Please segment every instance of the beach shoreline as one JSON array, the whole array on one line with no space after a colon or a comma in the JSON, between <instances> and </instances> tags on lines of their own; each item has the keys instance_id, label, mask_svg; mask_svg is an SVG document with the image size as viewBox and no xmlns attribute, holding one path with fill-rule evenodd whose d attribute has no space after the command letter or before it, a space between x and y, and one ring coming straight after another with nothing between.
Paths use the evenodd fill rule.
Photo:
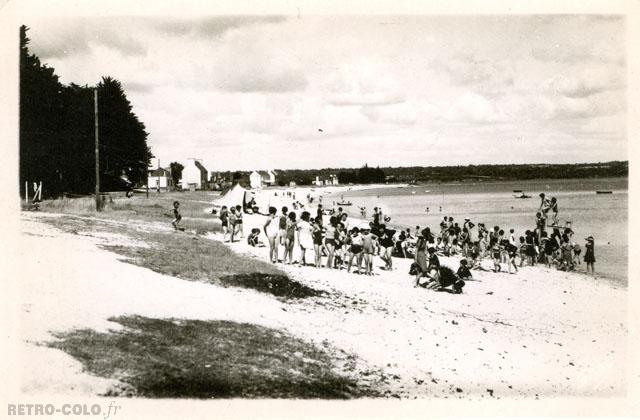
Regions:
<instances>
[{"instance_id":1,"label":"beach shoreline","mask_svg":"<svg viewBox=\"0 0 640 420\"><path fill-rule=\"evenodd\" d=\"M24 213L22 249L40 249L40 264L32 264L21 300L25 354L41 354L25 374L25 391L38 392L51 389L34 375L46 363L56 367L63 378L63 392L70 392L76 382L84 384L77 390L88 394L112 385L112 381L88 378L68 355L32 344L48 340L50 332L81 327L103 330L114 326L107 318L121 314L206 320L215 319L253 323L283 330L317 345L328 344L358 356L369 369L379 369L388 379L385 396L407 398L540 398L586 396L609 397L625 395L627 387L627 290L603 282L587 280L583 275L537 267L524 267L517 275L477 271L460 296L413 287L414 277L408 274L411 259L394 259L394 271L381 271L379 258L375 257L374 276L350 274L343 270L275 264L293 280L324 293L324 297L285 302L256 291L190 282L129 264L117 255L96 247L96 242L106 238L89 231L80 236L61 233L46 224L47 213ZM227 246L236 253L268 262L267 249L248 246L246 236L252 227L262 227L266 216L245 214L243 239ZM172 231L168 224L130 220L118 224L152 230ZM105 297L84 302L70 287L57 287L62 283L83 284L84 292ZM66 269L49 272L45 268L60 264L51 250L60 248L65 243ZM67 309L51 318L52 303L44 301L53 292ZM89 282L91 267L87 260L109 268ZM221 234L197 235L179 231L174 234L221 241ZM110 234L106 237L113 245L132 246L126 239ZM455 270L459 259L445 256L440 261ZM154 300L141 304L140 296L148 296L152 287ZM112 282L113 272L123 281ZM133 286L138 297L129 296ZM49 292L42 294L42 281Z\"/></svg>"}]
</instances>

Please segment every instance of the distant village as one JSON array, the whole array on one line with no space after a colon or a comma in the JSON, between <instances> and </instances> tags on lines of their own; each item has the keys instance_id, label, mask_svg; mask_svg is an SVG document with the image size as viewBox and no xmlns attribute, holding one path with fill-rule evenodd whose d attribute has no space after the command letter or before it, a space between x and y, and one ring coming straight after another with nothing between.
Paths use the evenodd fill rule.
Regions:
<instances>
[{"instance_id":1,"label":"distant village","mask_svg":"<svg viewBox=\"0 0 640 420\"><path fill-rule=\"evenodd\" d=\"M188 158L180 170L178 176L173 176L170 166L162 167L158 158L152 158L148 170L148 189L160 192L178 190L221 190L230 186L235 182L239 182L252 189L259 189L272 186L285 186L296 187L296 181L289 181L284 183L278 179L278 172L274 170L253 170L248 176L248 181L240 172L238 178L233 180L233 174L210 171L204 166L201 159L195 158ZM319 186L339 185L338 175L333 174L326 176L317 175L311 182L312 185Z\"/></svg>"}]
</instances>

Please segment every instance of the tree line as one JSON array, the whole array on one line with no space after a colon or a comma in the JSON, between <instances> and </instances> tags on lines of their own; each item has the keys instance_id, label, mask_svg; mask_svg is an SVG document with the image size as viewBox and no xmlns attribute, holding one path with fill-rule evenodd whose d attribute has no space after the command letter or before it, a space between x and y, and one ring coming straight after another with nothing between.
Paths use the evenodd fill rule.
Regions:
<instances>
[{"instance_id":1,"label":"tree line","mask_svg":"<svg viewBox=\"0 0 640 420\"><path fill-rule=\"evenodd\" d=\"M408 183L419 182L434 182L507 180L556 179L587 178L622 177L628 177L628 161L611 161L607 162L571 164L523 164L501 165L474 165L430 167L397 167L373 168L366 165L358 169L348 168L330 168L302 170L298 169L276 169L277 175L276 179L279 186L287 186L291 181L299 185L311 185L317 176L322 180L327 179L332 175L336 175L341 184L360 184L394 182ZM229 182L239 182L243 185L249 185L249 171L228 172L217 173Z\"/></svg>"},{"instance_id":2,"label":"tree line","mask_svg":"<svg viewBox=\"0 0 640 420\"><path fill-rule=\"evenodd\" d=\"M23 25L20 29L20 98L19 117L20 193L24 196L24 182L43 182L43 197L56 197L65 192L80 194L93 193L95 186L94 121L94 88L98 91L100 182L102 191L120 190L126 187L128 181L135 184L147 181L147 165L153 156L147 144L148 134L144 125L135 114L120 81L110 77L103 77L96 87L62 84L52 68L42 63L36 55L29 52L27 32L29 28Z\"/></svg>"}]
</instances>

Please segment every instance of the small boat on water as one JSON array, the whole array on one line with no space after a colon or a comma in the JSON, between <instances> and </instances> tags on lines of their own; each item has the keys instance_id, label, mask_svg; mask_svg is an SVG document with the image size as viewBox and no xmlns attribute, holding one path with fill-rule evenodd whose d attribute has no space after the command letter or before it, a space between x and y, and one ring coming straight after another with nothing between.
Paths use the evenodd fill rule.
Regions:
<instances>
[{"instance_id":1,"label":"small boat on water","mask_svg":"<svg viewBox=\"0 0 640 420\"><path fill-rule=\"evenodd\" d=\"M513 190L513 193L521 193L524 191L520 190Z\"/></svg>"},{"instance_id":2,"label":"small boat on water","mask_svg":"<svg viewBox=\"0 0 640 420\"><path fill-rule=\"evenodd\" d=\"M531 196L526 194L523 192L519 195L514 195L514 198L523 199L531 198Z\"/></svg>"},{"instance_id":3,"label":"small boat on water","mask_svg":"<svg viewBox=\"0 0 640 420\"><path fill-rule=\"evenodd\" d=\"M430 190L426 190L423 192L428 193L430 192Z\"/></svg>"},{"instance_id":4,"label":"small boat on water","mask_svg":"<svg viewBox=\"0 0 640 420\"><path fill-rule=\"evenodd\" d=\"M351 206L352 204L352 202L348 201L344 202L338 202L337 205L340 206Z\"/></svg>"},{"instance_id":5,"label":"small boat on water","mask_svg":"<svg viewBox=\"0 0 640 420\"><path fill-rule=\"evenodd\" d=\"M597 189L596 194L612 194L613 192L609 190L598 190Z\"/></svg>"}]
</instances>

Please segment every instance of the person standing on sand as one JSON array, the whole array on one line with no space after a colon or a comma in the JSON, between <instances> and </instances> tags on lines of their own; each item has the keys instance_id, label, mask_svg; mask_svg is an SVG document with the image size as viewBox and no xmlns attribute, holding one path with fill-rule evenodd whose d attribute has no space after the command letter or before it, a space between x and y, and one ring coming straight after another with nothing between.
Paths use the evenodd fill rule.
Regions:
<instances>
[{"instance_id":1,"label":"person standing on sand","mask_svg":"<svg viewBox=\"0 0 640 420\"><path fill-rule=\"evenodd\" d=\"M337 244L336 239L338 235L337 226L338 221L336 216L330 216L329 223L326 229L326 234L324 240L325 249L327 250L327 259L325 267L331 269L333 268L334 256Z\"/></svg>"},{"instance_id":2,"label":"person standing on sand","mask_svg":"<svg viewBox=\"0 0 640 420\"><path fill-rule=\"evenodd\" d=\"M229 213L226 205L222 205L220 212L219 217L221 221L221 225L223 236L223 242L227 242L228 226L228 219Z\"/></svg>"},{"instance_id":3,"label":"person standing on sand","mask_svg":"<svg viewBox=\"0 0 640 420\"><path fill-rule=\"evenodd\" d=\"M277 249L278 249L277 254L279 254L280 247L284 247L284 253L286 256L286 248L287 228L288 208L285 206L281 208L282 214L278 218L278 231L276 243ZM285 261L284 255L282 261Z\"/></svg>"},{"instance_id":4,"label":"person standing on sand","mask_svg":"<svg viewBox=\"0 0 640 420\"><path fill-rule=\"evenodd\" d=\"M269 258L272 263L278 263L278 254L277 237L279 229L277 218L277 209L274 207L269 207L269 215L267 219L263 228L264 231L269 243Z\"/></svg>"},{"instance_id":5,"label":"person standing on sand","mask_svg":"<svg viewBox=\"0 0 640 420\"><path fill-rule=\"evenodd\" d=\"M363 230L363 235L361 235L363 243L363 251L365 267L365 275L372 275L373 257L376 251L376 246L377 236L371 233L371 227L365 227Z\"/></svg>"},{"instance_id":6,"label":"person standing on sand","mask_svg":"<svg viewBox=\"0 0 640 420\"><path fill-rule=\"evenodd\" d=\"M295 240L296 224L296 212L290 212L286 221L285 251L283 261L284 262L288 259L288 264L293 264L293 252Z\"/></svg>"},{"instance_id":7,"label":"person standing on sand","mask_svg":"<svg viewBox=\"0 0 640 420\"><path fill-rule=\"evenodd\" d=\"M245 237L244 236L243 227L243 217L242 206L238 205L236 205L236 218L235 233L241 238Z\"/></svg>"},{"instance_id":8,"label":"person standing on sand","mask_svg":"<svg viewBox=\"0 0 640 420\"><path fill-rule=\"evenodd\" d=\"M551 198L550 207L551 212L552 210L553 216L553 223L552 221L553 226L558 226L559 222L558 217L558 211L559 213L557 199L554 197Z\"/></svg>"},{"instance_id":9,"label":"person standing on sand","mask_svg":"<svg viewBox=\"0 0 640 420\"><path fill-rule=\"evenodd\" d=\"M322 217L318 216L313 220L312 225L312 230L313 244L315 255L315 266L320 269L321 265L321 261L323 244L323 236Z\"/></svg>"},{"instance_id":10,"label":"person standing on sand","mask_svg":"<svg viewBox=\"0 0 640 420\"><path fill-rule=\"evenodd\" d=\"M379 241L381 248L382 252L381 256L385 264L385 270L392 270L393 266L392 255L395 243L394 242L394 237L396 230L391 229L387 229L385 224L381 224L379 230L379 236L380 240Z\"/></svg>"},{"instance_id":11,"label":"person standing on sand","mask_svg":"<svg viewBox=\"0 0 640 420\"><path fill-rule=\"evenodd\" d=\"M314 247L312 235L312 227L309 222L310 218L309 212L305 211L301 215L301 221L297 223L296 227L297 233L298 243L301 249L301 263L304 267L306 264L306 251Z\"/></svg>"},{"instance_id":12,"label":"person standing on sand","mask_svg":"<svg viewBox=\"0 0 640 420\"><path fill-rule=\"evenodd\" d=\"M594 248L594 240L593 236L590 236L585 239L587 241L585 245L586 251L584 257L584 261L586 264L586 271L588 275L590 270L592 275L595 276L594 264L596 263Z\"/></svg>"},{"instance_id":13,"label":"person standing on sand","mask_svg":"<svg viewBox=\"0 0 640 420\"><path fill-rule=\"evenodd\" d=\"M420 284L420 278L426 274L428 269L427 248L426 230L419 233L418 232L418 236L415 249L416 249L415 256L415 262L418 266L418 270L416 274L415 283L414 287L418 287Z\"/></svg>"},{"instance_id":14,"label":"person standing on sand","mask_svg":"<svg viewBox=\"0 0 640 420\"><path fill-rule=\"evenodd\" d=\"M356 264L357 264L355 273L360 275L362 261L363 241L361 236L358 227L354 227L351 232L350 238L350 242L348 268L348 272L350 272L352 264L353 259L356 258Z\"/></svg>"},{"instance_id":15,"label":"person standing on sand","mask_svg":"<svg viewBox=\"0 0 640 420\"><path fill-rule=\"evenodd\" d=\"M236 227L237 218L236 211L235 207L231 206L230 208L230 212L228 218L230 237L230 242L233 243L235 239Z\"/></svg>"}]
</instances>

